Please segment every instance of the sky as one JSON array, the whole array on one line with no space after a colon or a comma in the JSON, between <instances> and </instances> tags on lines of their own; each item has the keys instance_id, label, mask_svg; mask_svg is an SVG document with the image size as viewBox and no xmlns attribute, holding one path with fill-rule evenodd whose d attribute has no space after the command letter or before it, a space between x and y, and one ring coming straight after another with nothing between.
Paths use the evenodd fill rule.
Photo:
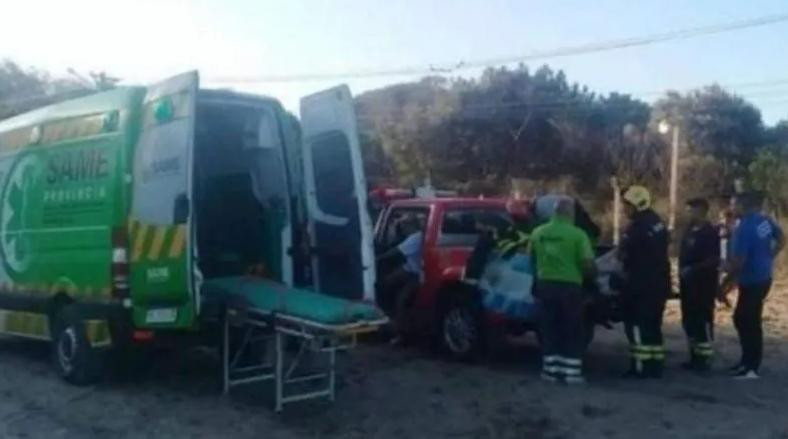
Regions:
<instances>
[{"instance_id":1,"label":"sky","mask_svg":"<svg viewBox=\"0 0 788 439\"><path fill-rule=\"evenodd\" d=\"M148 83L191 69L199 69L203 86L227 88L273 96L295 112L301 96L344 82L356 93L394 83L419 79L418 75L366 78L345 78L284 82L252 82L240 79L390 69L413 66L446 66L474 60L514 56L551 49L647 35L788 12L786 0L368 0L68 0L0 0L4 12L0 17L0 58L9 58L21 64L63 74L70 68L80 72L104 71L129 83ZM603 93L614 91L630 93L650 101L667 88L682 90L717 82L757 104L769 124L788 117L788 21L767 26L638 47L529 62L533 69L544 63L566 72L569 79ZM480 73L477 69L452 73L471 77Z\"/></svg>"}]
</instances>

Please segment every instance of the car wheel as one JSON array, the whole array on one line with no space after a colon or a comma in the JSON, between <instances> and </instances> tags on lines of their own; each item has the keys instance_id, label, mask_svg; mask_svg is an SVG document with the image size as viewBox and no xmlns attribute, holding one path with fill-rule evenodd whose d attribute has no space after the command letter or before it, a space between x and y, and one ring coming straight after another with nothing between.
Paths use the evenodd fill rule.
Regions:
<instances>
[{"instance_id":1,"label":"car wheel","mask_svg":"<svg viewBox=\"0 0 788 439\"><path fill-rule=\"evenodd\" d=\"M472 360L482 351L484 336L480 310L473 304L471 299L453 301L445 307L441 315L439 336L442 349L450 358L462 361Z\"/></svg>"},{"instance_id":2,"label":"car wheel","mask_svg":"<svg viewBox=\"0 0 788 439\"><path fill-rule=\"evenodd\" d=\"M77 308L72 305L67 305L55 315L52 336L52 355L54 365L60 376L68 382L75 385L87 385L93 383L99 379L103 371L103 363L102 352L96 349L91 345L86 332L83 320L80 315Z\"/></svg>"}]
</instances>

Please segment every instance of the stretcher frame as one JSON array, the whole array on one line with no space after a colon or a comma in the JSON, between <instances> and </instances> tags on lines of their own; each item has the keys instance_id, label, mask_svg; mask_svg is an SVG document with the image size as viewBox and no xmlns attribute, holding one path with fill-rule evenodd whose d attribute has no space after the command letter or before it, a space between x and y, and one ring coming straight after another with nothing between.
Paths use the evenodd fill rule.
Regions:
<instances>
[{"instance_id":1,"label":"stretcher frame","mask_svg":"<svg viewBox=\"0 0 788 439\"><path fill-rule=\"evenodd\" d=\"M275 412L281 412L285 404L323 397L334 402L336 389L336 355L338 351L352 349L357 343L359 335L375 331L387 322L386 318L370 321L361 321L344 324L327 324L277 312L255 309L240 309L228 308L222 324L222 344L223 391L226 395L232 387L259 382L273 381L275 389ZM323 368L310 372L299 371L302 361L309 354L324 357L325 362ZM245 352L254 355L253 347L262 345L265 353L258 358L256 363L245 365L239 364ZM239 345L231 352L230 335L231 327L241 328L242 336ZM297 340L298 352L288 360L285 343L290 340ZM297 385L312 384L299 391ZM271 341L274 347L270 349Z\"/></svg>"}]
</instances>

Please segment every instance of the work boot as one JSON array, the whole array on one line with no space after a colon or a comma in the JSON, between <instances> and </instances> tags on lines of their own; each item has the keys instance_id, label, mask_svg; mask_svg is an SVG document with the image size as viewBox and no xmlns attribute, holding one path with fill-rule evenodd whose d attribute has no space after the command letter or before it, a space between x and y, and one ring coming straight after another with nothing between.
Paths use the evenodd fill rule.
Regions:
<instances>
[{"instance_id":1,"label":"work boot","mask_svg":"<svg viewBox=\"0 0 788 439\"><path fill-rule=\"evenodd\" d=\"M646 378L646 376L642 371L640 372L633 368L631 368L621 376L623 377L621 378L628 379L642 379Z\"/></svg>"},{"instance_id":2,"label":"work boot","mask_svg":"<svg viewBox=\"0 0 788 439\"><path fill-rule=\"evenodd\" d=\"M657 379L661 379L663 375L663 362L660 360L649 360L644 362L644 376L647 378Z\"/></svg>"},{"instance_id":3,"label":"work boot","mask_svg":"<svg viewBox=\"0 0 788 439\"><path fill-rule=\"evenodd\" d=\"M681 368L688 371L695 372L702 371L704 368L703 360L695 355L691 355L690 360L681 364Z\"/></svg>"},{"instance_id":4,"label":"work boot","mask_svg":"<svg viewBox=\"0 0 788 439\"><path fill-rule=\"evenodd\" d=\"M642 368L639 372L636 363L637 363L635 359L630 359L630 366L627 372L623 374L622 378L629 379L640 379L645 378L644 372L646 368Z\"/></svg>"}]
</instances>

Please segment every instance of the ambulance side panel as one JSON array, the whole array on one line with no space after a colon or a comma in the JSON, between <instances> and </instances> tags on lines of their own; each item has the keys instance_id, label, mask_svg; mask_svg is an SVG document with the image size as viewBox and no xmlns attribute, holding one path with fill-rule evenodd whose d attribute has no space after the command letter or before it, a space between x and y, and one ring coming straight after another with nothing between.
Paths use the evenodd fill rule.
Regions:
<instances>
[{"instance_id":1,"label":"ambulance side panel","mask_svg":"<svg viewBox=\"0 0 788 439\"><path fill-rule=\"evenodd\" d=\"M135 140L137 113L143 90L139 88L120 88L36 110L0 123L0 310L0 331L41 339L49 338L48 317L54 313L56 307L71 302L120 306L120 299L111 295L112 231L124 227L128 211L128 191L126 181L129 152Z\"/></svg>"}]
</instances>

